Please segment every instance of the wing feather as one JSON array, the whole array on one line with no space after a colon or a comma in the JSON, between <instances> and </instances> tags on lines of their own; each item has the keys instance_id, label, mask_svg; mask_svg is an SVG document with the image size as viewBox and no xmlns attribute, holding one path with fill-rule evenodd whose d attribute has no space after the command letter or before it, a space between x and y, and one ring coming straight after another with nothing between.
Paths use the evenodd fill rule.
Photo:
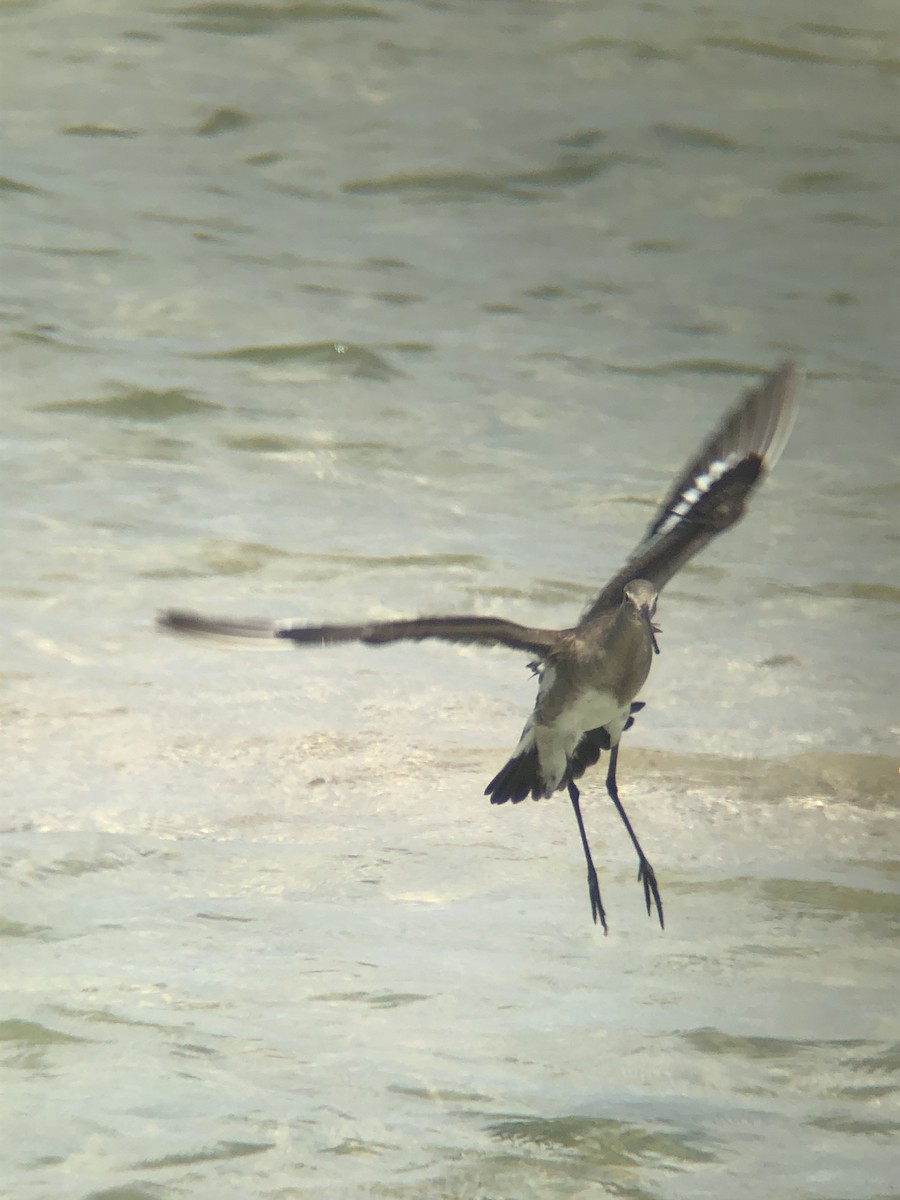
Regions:
<instances>
[{"instance_id":1,"label":"wing feather","mask_svg":"<svg viewBox=\"0 0 900 1200\"><path fill-rule=\"evenodd\" d=\"M225 639L283 639L298 645L327 645L356 642L372 646L404 641L438 640L464 644L497 645L542 656L559 637L558 631L528 627L502 618L467 615L441 616L350 624L303 625L290 620L266 621L217 619L171 609L159 617L159 624L166 629L189 635Z\"/></svg>"},{"instance_id":2,"label":"wing feather","mask_svg":"<svg viewBox=\"0 0 900 1200\"><path fill-rule=\"evenodd\" d=\"M672 576L711 540L735 524L743 515L748 498L781 456L796 416L795 395L797 375L794 365L788 361L769 374L759 386L746 392L678 477L661 504L643 538L621 570L612 578L586 610L581 621L590 620L620 605L625 584L636 578L649 580L659 593Z\"/></svg>"}]
</instances>

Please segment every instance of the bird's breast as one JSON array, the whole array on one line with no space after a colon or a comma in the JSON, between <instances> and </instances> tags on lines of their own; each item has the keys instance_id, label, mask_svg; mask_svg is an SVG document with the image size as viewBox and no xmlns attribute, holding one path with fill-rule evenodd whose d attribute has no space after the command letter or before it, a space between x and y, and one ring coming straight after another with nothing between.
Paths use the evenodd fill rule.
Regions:
<instances>
[{"instance_id":1,"label":"bird's breast","mask_svg":"<svg viewBox=\"0 0 900 1200\"><path fill-rule=\"evenodd\" d=\"M618 742L629 714L629 706L623 707L611 692L589 687L581 687L567 692L565 696L554 695L552 704L539 704L532 729L540 764L541 775L548 795L560 785L565 777L569 761L585 733L600 727L608 727L611 745Z\"/></svg>"}]
</instances>

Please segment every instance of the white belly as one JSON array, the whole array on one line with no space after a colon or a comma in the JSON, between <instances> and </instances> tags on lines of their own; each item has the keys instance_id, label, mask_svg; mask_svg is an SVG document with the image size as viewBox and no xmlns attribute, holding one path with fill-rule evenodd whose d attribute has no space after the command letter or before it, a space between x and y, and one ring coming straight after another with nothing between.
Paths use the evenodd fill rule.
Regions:
<instances>
[{"instance_id":1,"label":"white belly","mask_svg":"<svg viewBox=\"0 0 900 1200\"><path fill-rule=\"evenodd\" d=\"M537 705L524 730L514 756L529 751L532 745L536 745L545 795L549 796L561 786L565 777L569 760L582 736L588 731L601 727L608 729L612 746L619 741L630 712L630 704L622 708L609 693L587 689L572 696L571 703L564 705L552 723L541 722L541 699L554 684L555 671L550 667L545 672L540 684Z\"/></svg>"}]
</instances>

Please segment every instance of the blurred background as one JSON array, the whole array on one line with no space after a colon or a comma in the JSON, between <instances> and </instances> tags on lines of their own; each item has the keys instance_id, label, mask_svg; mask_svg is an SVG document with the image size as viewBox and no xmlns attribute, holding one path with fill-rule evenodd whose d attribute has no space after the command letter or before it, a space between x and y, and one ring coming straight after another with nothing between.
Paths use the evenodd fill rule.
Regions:
<instances>
[{"instance_id":1,"label":"blurred background","mask_svg":"<svg viewBox=\"0 0 900 1200\"><path fill-rule=\"evenodd\" d=\"M5 654L2 679L4 1044L8 1189L26 1200L287 1198L780 1197L845 1200L896 1196L889 1143L898 1130L897 600L900 16L890 0L641 5L593 1L86 4L25 0L1 4L0 365ZM567 799L494 809L481 793L515 744L535 693L522 655L436 646L253 653L168 638L153 626L160 608L318 621L476 611L547 626L568 626L637 542L670 480L741 391L786 357L805 372L794 437L744 522L677 577L660 599L661 648L618 766L621 794L661 881L668 930L646 921L629 845L595 772L584 803L612 933L592 927L577 832Z\"/></svg>"}]
</instances>

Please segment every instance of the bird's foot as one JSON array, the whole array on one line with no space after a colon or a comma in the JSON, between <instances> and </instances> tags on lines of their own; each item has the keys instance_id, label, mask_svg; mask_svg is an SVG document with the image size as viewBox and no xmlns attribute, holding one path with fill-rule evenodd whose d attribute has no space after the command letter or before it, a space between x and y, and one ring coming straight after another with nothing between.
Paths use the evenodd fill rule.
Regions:
<instances>
[{"instance_id":1,"label":"bird's foot","mask_svg":"<svg viewBox=\"0 0 900 1200\"><path fill-rule=\"evenodd\" d=\"M655 873L650 863L645 857L641 856L639 861L638 880L643 886L645 903L648 916L651 915L655 906L661 928L665 929L663 908Z\"/></svg>"},{"instance_id":2,"label":"bird's foot","mask_svg":"<svg viewBox=\"0 0 900 1200\"><path fill-rule=\"evenodd\" d=\"M593 920L595 924L600 923L603 929L604 935L608 935L608 928L604 908L601 900L598 881L595 869L589 869L588 874L588 883L591 902L592 914Z\"/></svg>"}]
</instances>

